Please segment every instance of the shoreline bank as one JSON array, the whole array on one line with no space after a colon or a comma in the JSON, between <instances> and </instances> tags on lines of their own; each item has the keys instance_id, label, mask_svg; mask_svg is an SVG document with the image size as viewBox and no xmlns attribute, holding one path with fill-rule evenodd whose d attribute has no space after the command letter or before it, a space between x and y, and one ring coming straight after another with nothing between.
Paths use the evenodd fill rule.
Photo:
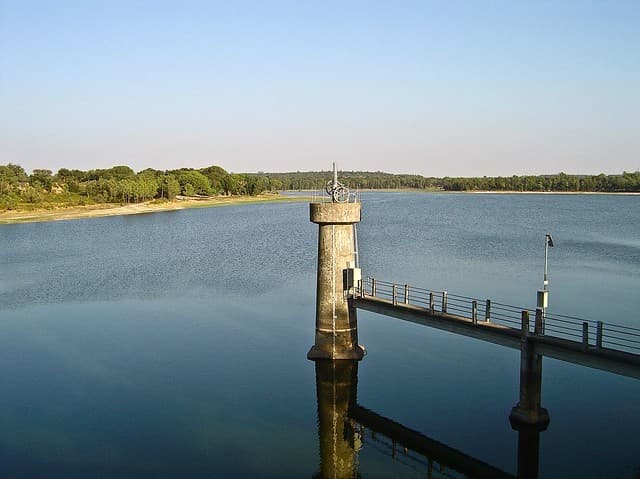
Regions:
<instances>
[{"instance_id":1,"label":"shoreline bank","mask_svg":"<svg viewBox=\"0 0 640 479\"><path fill-rule=\"evenodd\" d=\"M123 205L119 204L99 204L84 206L75 206L50 209L37 209L28 211L12 210L0 211L0 225L21 223L57 221L138 214L143 214L195 208L204 208L268 202L295 202L312 201L312 196L300 194L311 192L311 190L289 190L284 193L297 193L293 195L281 195L265 194L253 197L247 196L241 196L179 199L165 202L149 202ZM524 191L452 191L415 189L364 189L359 192L389 192L393 193L412 192L419 192L427 194L453 194L542 195L591 195L640 196L640 192L564 192L552 191L546 192Z\"/></svg>"},{"instance_id":2,"label":"shoreline bank","mask_svg":"<svg viewBox=\"0 0 640 479\"><path fill-rule=\"evenodd\" d=\"M588 191L526 191L504 190L470 190L458 191L439 189L407 188L381 188L377 189L365 188L355 189L351 191L360 193L381 192L399 193L408 192L413 193L415 192L429 194L504 194L531 195L603 195L626 196L640 196L640 192L610 192ZM284 193L289 193L300 194L304 193L310 195L315 191L317 196L320 190L285 190Z\"/></svg>"},{"instance_id":3,"label":"shoreline bank","mask_svg":"<svg viewBox=\"0 0 640 479\"><path fill-rule=\"evenodd\" d=\"M30 211L19 211L9 210L0 212L0 225L21 223L57 221L138 214L143 214L197 208L206 208L258 203L285 202L294 202L307 201L308 197L282 196L269 194L256 196L219 197L202 199L184 199L162 202L149 202L125 205L117 204L98 204L94 205L65 207L53 209L38 209Z\"/></svg>"}]
</instances>

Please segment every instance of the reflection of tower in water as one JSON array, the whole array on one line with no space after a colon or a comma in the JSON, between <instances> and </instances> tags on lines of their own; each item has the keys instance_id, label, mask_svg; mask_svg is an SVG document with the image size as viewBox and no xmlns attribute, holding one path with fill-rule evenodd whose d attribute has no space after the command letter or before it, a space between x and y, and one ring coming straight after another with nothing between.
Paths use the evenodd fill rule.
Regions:
<instances>
[{"instance_id":1,"label":"reflection of tower in water","mask_svg":"<svg viewBox=\"0 0 640 479\"><path fill-rule=\"evenodd\" d=\"M347 479L359 478L357 459L357 453L361 446L360 436L349 416L350 411L355 407L357 396L357 384L358 362L346 360L316 360L315 364L318 412L318 427L320 447L320 471L313 477L318 478Z\"/></svg>"},{"instance_id":2,"label":"reflection of tower in water","mask_svg":"<svg viewBox=\"0 0 640 479\"><path fill-rule=\"evenodd\" d=\"M408 465L414 469L423 471L427 478L454 477L473 479L538 479L539 435L546 427L549 421L532 421L531 417L538 418L545 415L523 415L521 409L514 408L518 412L510 417L512 426L518 433L517 475L505 472L491 465L376 413L357 403L358 360L315 360L318 415L318 430L320 450L320 469L313 478L350 479L360 478L359 467L359 451L368 444L383 445L383 448L375 447L371 450L388 455L390 460L402 469ZM520 408L530 404L539 405L539 388L521 388ZM392 448L384 452L385 442ZM540 368L533 368L538 373Z\"/></svg>"}]
</instances>

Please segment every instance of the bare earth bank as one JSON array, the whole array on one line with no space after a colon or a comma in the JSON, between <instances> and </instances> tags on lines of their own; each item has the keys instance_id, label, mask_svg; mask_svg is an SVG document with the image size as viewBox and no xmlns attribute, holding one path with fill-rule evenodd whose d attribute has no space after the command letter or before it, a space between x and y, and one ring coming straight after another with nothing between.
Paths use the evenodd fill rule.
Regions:
<instances>
[{"instance_id":1,"label":"bare earth bank","mask_svg":"<svg viewBox=\"0 0 640 479\"><path fill-rule=\"evenodd\" d=\"M123 205L115 204L102 204L83 206L66 207L48 210L44 209L29 211L0 211L0 224L5 224L29 222L55 221L110 216L149 213L177 210L189 208L210 207L252 203L265 202L278 202L307 201L307 197L291 197L267 194L253 197L244 196L177 199L173 201L161 202L149 202Z\"/></svg>"}]
</instances>

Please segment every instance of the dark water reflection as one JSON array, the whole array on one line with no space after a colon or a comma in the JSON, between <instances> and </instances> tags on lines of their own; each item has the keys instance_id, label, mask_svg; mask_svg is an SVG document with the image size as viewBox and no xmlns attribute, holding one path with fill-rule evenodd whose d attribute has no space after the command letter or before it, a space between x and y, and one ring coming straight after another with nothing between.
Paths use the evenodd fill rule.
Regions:
<instances>
[{"instance_id":1,"label":"dark water reflection","mask_svg":"<svg viewBox=\"0 0 640 479\"><path fill-rule=\"evenodd\" d=\"M320 461L319 472L313 477L327 479L352 479L362 477L359 470L359 456L362 451L370 449L384 458L395 471L395 477L409 472L417 477L456 477L472 479L538 479L540 433L546 429L546 425L538 426L515 421L511 424L517 432L517 474L510 474L482 461L379 414L360 405L357 398L358 380L358 361L316 361L316 387L318 410L318 430ZM479 436L486 440L482 433L478 431Z\"/></svg>"}]
</instances>

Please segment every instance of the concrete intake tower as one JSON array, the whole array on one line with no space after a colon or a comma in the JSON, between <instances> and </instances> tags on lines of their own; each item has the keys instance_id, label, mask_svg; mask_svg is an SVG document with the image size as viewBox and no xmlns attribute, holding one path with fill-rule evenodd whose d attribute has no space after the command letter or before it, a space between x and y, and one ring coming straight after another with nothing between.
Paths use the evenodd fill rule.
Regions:
<instances>
[{"instance_id":1,"label":"concrete intake tower","mask_svg":"<svg viewBox=\"0 0 640 479\"><path fill-rule=\"evenodd\" d=\"M324 359L362 359L365 350L358 344L356 308L350 306L348 296L359 280L359 271L356 267L356 250L354 225L361 220L361 204L352 199L347 188L338 182L334 163L334 180L327 184L326 191L331 197L331 202L314 202L310 204L310 221L319 225L318 252L315 344L310 350L307 356L311 360Z\"/></svg>"}]
</instances>

